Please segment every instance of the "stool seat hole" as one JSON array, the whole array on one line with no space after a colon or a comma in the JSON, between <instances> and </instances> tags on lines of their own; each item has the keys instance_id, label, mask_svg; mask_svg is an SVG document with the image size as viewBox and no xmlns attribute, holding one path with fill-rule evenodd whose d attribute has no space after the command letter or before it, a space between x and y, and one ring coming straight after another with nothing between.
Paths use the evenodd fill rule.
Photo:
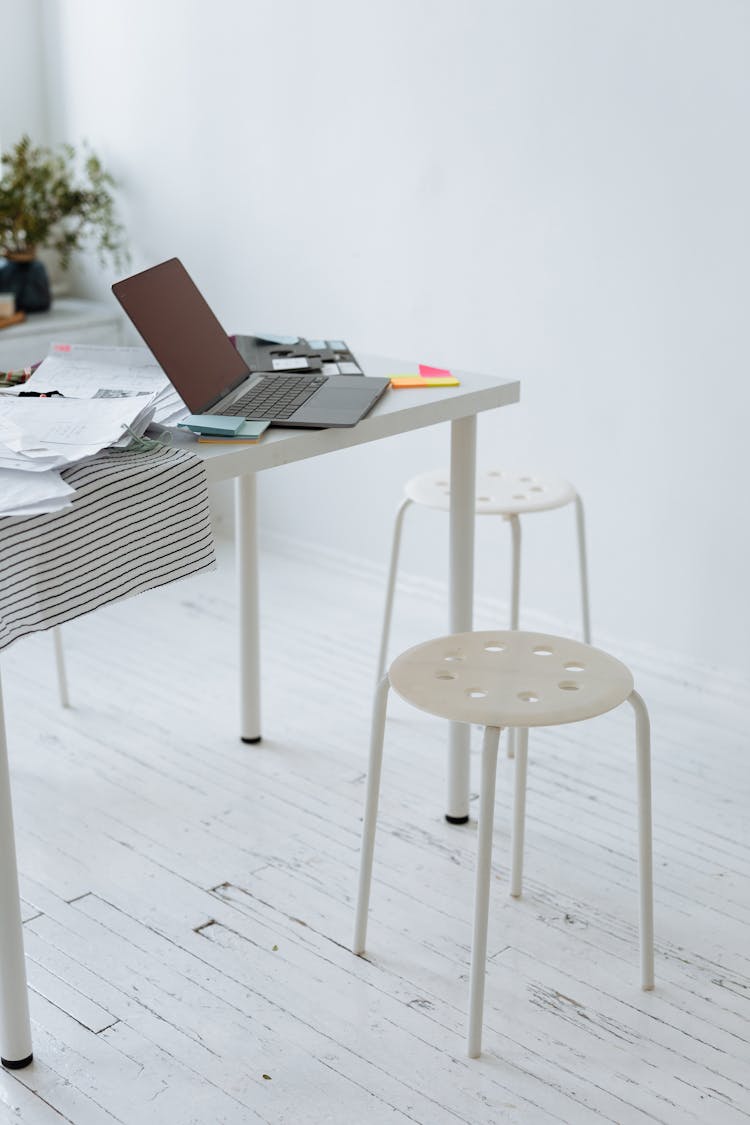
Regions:
<instances>
[{"instance_id":1,"label":"stool seat hole","mask_svg":"<svg viewBox=\"0 0 750 1125\"><path fill-rule=\"evenodd\" d=\"M551 648L544 646L538 646L533 649L533 654L539 656L545 657L553 655L553 651Z\"/></svg>"},{"instance_id":2,"label":"stool seat hole","mask_svg":"<svg viewBox=\"0 0 750 1125\"><path fill-rule=\"evenodd\" d=\"M489 653L498 653L505 652L507 647L506 645L500 642L491 642L484 646L485 651Z\"/></svg>"},{"instance_id":3,"label":"stool seat hole","mask_svg":"<svg viewBox=\"0 0 750 1125\"><path fill-rule=\"evenodd\" d=\"M568 691L578 691L582 686L581 684L575 681L568 680L566 681L560 681L558 685L561 690Z\"/></svg>"},{"instance_id":4,"label":"stool seat hole","mask_svg":"<svg viewBox=\"0 0 750 1125\"><path fill-rule=\"evenodd\" d=\"M486 697L488 693L487 690L476 687L466 689L466 694L469 698L476 699L480 699Z\"/></svg>"},{"instance_id":5,"label":"stool seat hole","mask_svg":"<svg viewBox=\"0 0 750 1125\"><path fill-rule=\"evenodd\" d=\"M576 661L571 661L564 665L565 670L573 672L580 672L584 671L585 666L581 663Z\"/></svg>"},{"instance_id":6,"label":"stool seat hole","mask_svg":"<svg viewBox=\"0 0 750 1125\"><path fill-rule=\"evenodd\" d=\"M539 701L539 696L531 691L527 691L518 693L518 698L524 702L535 703Z\"/></svg>"}]
</instances>

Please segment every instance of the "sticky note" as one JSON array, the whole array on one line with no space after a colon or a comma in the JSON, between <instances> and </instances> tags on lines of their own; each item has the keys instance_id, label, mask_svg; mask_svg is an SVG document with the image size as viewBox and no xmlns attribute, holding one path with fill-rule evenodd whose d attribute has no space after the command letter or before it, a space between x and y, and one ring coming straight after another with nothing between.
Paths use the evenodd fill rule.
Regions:
<instances>
[{"instance_id":1,"label":"sticky note","mask_svg":"<svg viewBox=\"0 0 750 1125\"><path fill-rule=\"evenodd\" d=\"M189 415L186 419L178 424L179 427L188 429L196 433L214 434L223 436L234 435L244 423L245 419L239 417L215 415Z\"/></svg>"},{"instance_id":2,"label":"sticky note","mask_svg":"<svg viewBox=\"0 0 750 1125\"><path fill-rule=\"evenodd\" d=\"M347 347L344 341L338 340L328 340L328 345L331 350L338 351L342 352L347 350Z\"/></svg>"},{"instance_id":3,"label":"sticky note","mask_svg":"<svg viewBox=\"0 0 750 1125\"><path fill-rule=\"evenodd\" d=\"M357 364L353 362L348 361L346 362L342 362L338 365L339 367L340 374L345 375L358 375L363 374Z\"/></svg>"},{"instance_id":4,"label":"sticky note","mask_svg":"<svg viewBox=\"0 0 750 1125\"><path fill-rule=\"evenodd\" d=\"M456 386L460 385L459 380L453 376L441 377L429 377L410 375L390 376L392 388L410 388L441 387Z\"/></svg>"},{"instance_id":5,"label":"sticky note","mask_svg":"<svg viewBox=\"0 0 750 1125\"><path fill-rule=\"evenodd\" d=\"M241 425L234 434L213 434L201 433L198 438L199 442L208 443L257 442L268 427L270 422L263 420L246 420L240 419Z\"/></svg>"},{"instance_id":6,"label":"sticky note","mask_svg":"<svg viewBox=\"0 0 750 1125\"><path fill-rule=\"evenodd\" d=\"M446 369L442 369L423 364L419 364L419 373L421 377L438 378L452 377L452 373Z\"/></svg>"},{"instance_id":7,"label":"sticky note","mask_svg":"<svg viewBox=\"0 0 750 1125\"><path fill-rule=\"evenodd\" d=\"M308 340L307 343L310 348L315 351L322 351L327 349L327 345L325 340L319 340Z\"/></svg>"},{"instance_id":8,"label":"sticky note","mask_svg":"<svg viewBox=\"0 0 750 1125\"><path fill-rule=\"evenodd\" d=\"M258 339L264 342L287 346L291 346L297 343L300 337L295 336L287 336L263 333L258 335Z\"/></svg>"}]
</instances>

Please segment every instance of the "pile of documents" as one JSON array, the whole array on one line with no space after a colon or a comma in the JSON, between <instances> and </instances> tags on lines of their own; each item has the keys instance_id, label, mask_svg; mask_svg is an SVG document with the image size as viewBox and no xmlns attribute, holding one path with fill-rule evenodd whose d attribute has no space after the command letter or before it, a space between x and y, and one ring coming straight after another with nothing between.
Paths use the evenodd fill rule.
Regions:
<instances>
[{"instance_id":1,"label":"pile of documents","mask_svg":"<svg viewBox=\"0 0 750 1125\"><path fill-rule=\"evenodd\" d=\"M109 447L125 448L135 439L140 438L150 424L174 425L187 414L186 408L149 351L143 347L107 348L91 345L57 345L22 387L0 394L0 515L17 516L56 511L70 505L73 492L60 475L64 468ZM18 391L31 392L40 397L19 397Z\"/></svg>"}]
</instances>

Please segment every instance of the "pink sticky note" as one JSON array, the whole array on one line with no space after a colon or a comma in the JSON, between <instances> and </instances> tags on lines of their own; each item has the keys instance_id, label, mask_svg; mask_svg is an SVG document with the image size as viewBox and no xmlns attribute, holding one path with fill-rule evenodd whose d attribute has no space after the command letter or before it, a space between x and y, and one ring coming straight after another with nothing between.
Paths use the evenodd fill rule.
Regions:
<instances>
[{"instance_id":1,"label":"pink sticky note","mask_svg":"<svg viewBox=\"0 0 750 1125\"><path fill-rule=\"evenodd\" d=\"M54 350L58 352L70 352L72 347L68 344L54 344Z\"/></svg>"},{"instance_id":2,"label":"pink sticky note","mask_svg":"<svg viewBox=\"0 0 750 1125\"><path fill-rule=\"evenodd\" d=\"M432 377L450 377L452 374L448 369L441 369L427 365L419 364L419 372L420 376L429 378Z\"/></svg>"}]
</instances>

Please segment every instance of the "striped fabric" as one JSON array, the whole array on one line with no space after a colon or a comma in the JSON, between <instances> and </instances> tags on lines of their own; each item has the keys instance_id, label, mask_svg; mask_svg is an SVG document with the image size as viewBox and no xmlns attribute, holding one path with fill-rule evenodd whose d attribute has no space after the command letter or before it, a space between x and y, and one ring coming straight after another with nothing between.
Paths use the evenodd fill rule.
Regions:
<instances>
[{"instance_id":1,"label":"striped fabric","mask_svg":"<svg viewBox=\"0 0 750 1125\"><path fill-rule=\"evenodd\" d=\"M0 651L23 635L55 626L109 603L215 566L204 466L191 452L160 447L148 452L117 451L109 449L62 472L65 480L77 490L71 506L62 512L26 517L0 517Z\"/></svg>"}]
</instances>

